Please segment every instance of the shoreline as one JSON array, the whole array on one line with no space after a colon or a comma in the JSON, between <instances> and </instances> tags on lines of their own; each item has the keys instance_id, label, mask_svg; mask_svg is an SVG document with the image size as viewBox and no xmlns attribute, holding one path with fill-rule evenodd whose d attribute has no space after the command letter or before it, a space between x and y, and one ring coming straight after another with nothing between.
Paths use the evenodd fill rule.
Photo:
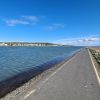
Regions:
<instances>
[{"instance_id":1,"label":"shoreline","mask_svg":"<svg viewBox=\"0 0 100 100\"><path fill-rule=\"evenodd\" d=\"M15 77L11 79L6 81L6 84L4 81L1 85L0 83L0 91L3 91L1 92L0 92L0 96L1 99L0 100L10 100L7 98L11 98L14 97L19 94L24 92L24 91L28 89L29 86L30 88L30 84L34 84L33 85L38 81L44 78L45 77L46 77L52 72L57 69L67 61L77 54L79 52L80 52L81 49L80 49L77 51L76 52L65 59L62 59L61 61L61 58L59 63L59 59L56 63L57 64L53 63L52 63L51 67L50 64L45 65L48 66L47 69L40 72L36 75L35 76L33 75L34 76L30 75L32 74L32 69L30 72L31 74L28 74L31 76L27 76L27 77L25 76L29 73L24 73L19 76L19 74L16 78L15 80ZM8 99L2 99L1 97L6 98ZM10 84L7 83L12 83ZM24 75L24 79L23 77ZM4 89L5 87L5 91ZM18 81L19 80L21 81Z\"/></svg>"}]
</instances>

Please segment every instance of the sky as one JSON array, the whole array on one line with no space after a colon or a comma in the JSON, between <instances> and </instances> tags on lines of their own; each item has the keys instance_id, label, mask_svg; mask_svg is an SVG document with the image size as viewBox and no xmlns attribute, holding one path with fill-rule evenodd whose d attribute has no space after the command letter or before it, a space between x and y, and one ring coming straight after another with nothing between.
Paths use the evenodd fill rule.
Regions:
<instances>
[{"instance_id":1,"label":"sky","mask_svg":"<svg viewBox=\"0 0 100 100\"><path fill-rule=\"evenodd\" d=\"M0 41L3 42L20 42L18 41L25 42L47 42L64 44L73 45L89 45L100 46L100 0L0 0Z\"/></svg>"}]
</instances>

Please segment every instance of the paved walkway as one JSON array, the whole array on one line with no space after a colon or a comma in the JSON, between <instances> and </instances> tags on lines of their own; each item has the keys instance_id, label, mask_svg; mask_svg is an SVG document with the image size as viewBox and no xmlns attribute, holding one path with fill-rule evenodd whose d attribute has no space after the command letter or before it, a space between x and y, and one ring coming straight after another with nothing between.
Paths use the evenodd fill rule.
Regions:
<instances>
[{"instance_id":1,"label":"paved walkway","mask_svg":"<svg viewBox=\"0 0 100 100\"><path fill-rule=\"evenodd\" d=\"M44 81L39 84L38 84L37 88L34 89L28 92L28 94L26 94L23 100L100 100L100 87L97 80L95 72L93 68L93 65L90 58L88 51L85 49L84 49L72 58L57 70L50 76Z\"/></svg>"}]
</instances>

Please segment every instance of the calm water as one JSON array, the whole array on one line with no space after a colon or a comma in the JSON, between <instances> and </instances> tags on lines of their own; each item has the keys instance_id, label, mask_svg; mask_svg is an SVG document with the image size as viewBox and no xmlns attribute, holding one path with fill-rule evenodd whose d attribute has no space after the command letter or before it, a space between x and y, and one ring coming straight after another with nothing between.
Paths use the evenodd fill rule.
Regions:
<instances>
[{"instance_id":1,"label":"calm water","mask_svg":"<svg viewBox=\"0 0 100 100\"><path fill-rule=\"evenodd\" d=\"M47 62L52 60L55 59L59 58L68 57L74 53L82 47L0 47L0 81L2 81L13 76L30 69Z\"/></svg>"}]
</instances>

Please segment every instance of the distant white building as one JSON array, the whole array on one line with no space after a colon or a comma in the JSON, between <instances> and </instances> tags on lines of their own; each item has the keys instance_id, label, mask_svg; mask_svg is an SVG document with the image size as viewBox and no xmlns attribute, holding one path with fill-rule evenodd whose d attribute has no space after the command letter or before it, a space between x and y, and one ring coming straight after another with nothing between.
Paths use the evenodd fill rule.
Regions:
<instances>
[{"instance_id":1,"label":"distant white building","mask_svg":"<svg viewBox=\"0 0 100 100\"><path fill-rule=\"evenodd\" d=\"M3 42L2 43L1 41L0 46L7 46L7 44Z\"/></svg>"}]
</instances>

